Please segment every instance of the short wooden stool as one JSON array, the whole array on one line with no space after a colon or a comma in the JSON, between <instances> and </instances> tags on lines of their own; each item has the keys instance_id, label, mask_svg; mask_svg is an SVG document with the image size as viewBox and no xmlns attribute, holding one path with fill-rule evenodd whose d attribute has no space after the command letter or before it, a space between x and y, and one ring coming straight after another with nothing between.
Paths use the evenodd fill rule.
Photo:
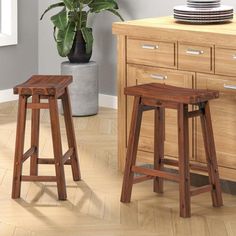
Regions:
<instances>
[{"instance_id":1,"label":"short wooden stool","mask_svg":"<svg viewBox=\"0 0 236 236\"><path fill-rule=\"evenodd\" d=\"M154 178L154 191L158 193L163 193L163 179L166 179L179 182L180 206L180 216L185 218L191 216L190 201L190 197L204 192L211 191L212 201L214 207L219 207L223 205L216 155L211 119L210 110L208 101L219 97L219 91L189 89L170 86L164 84L150 83L126 88L124 94L134 96L134 102L127 152L126 163L121 198L121 202L125 203L130 202L132 189L133 184ZM154 149L154 169L150 169L142 167L136 166L136 158L142 117L142 113L149 110L154 110L155 114ZM204 141L206 156L207 166L205 166L189 163L189 139L188 118L191 118L200 116ZM178 161L171 159L164 158L164 154L165 118L164 116L165 108L173 109L177 109L178 115L178 135L179 157ZM207 171L209 175L209 184L198 188L190 189L190 168L199 171ZM168 172L163 169L164 164L178 166L178 174ZM188 111L188 104L198 106L198 110ZM134 173L143 174L134 178Z\"/></svg>"},{"instance_id":2,"label":"short wooden stool","mask_svg":"<svg viewBox=\"0 0 236 236\"><path fill-rule=\"evenodd\" d=\"M12 194L12 198L15 199L20 197L21 185L21 181L57 182L58 196L59 200L66 200L67 196L66 191L64 168L64 164L68 164L71 165L74 181L78 181L81 179L79 165L76 142L72 117L71 114L71 107L68 89L68 85L72 82L72 76L57 76L37 75L31 77L28 81L15 87L14 89L14 93L19 95L19 100L16 137L15 154L13 179ZM49 109L50 115L52 136L54 156L54 159L38 158L39 148L39 133L40 109ZM63 155L62 150L61 138L59 121L58 106L57 102L58 98L62 100L66 130L69 150ZM31 130L31 147L24 154L24 138L25 134L26 112L27 109L32 109ZM38 164L55 164L56 176L38 176ZM23 164L30 156L30 175L22 175L22 170ZM48 99L48 103L41 103L40 98L44 99ZM28 98L32 96L32 102L28 104Z\"/></svg>"}]
</instances>

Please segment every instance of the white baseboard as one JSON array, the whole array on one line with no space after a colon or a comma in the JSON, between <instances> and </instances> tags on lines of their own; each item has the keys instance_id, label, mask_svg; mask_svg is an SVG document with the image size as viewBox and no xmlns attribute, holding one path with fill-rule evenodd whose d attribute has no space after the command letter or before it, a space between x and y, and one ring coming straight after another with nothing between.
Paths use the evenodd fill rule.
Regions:
<instances>
[{"instance_id":1,"label":"white baseboard","mask_svg":"<svg viewBox=\"0 0 236 236\"><path fill-rule=\"evenodd\" d=\"M99 106L101 107L105 107L110 108L117 109L117 97L115 96L103 94L99 94ZM5 90L0 90L0 103L6 102L13 101L18 99L18 96L13 94L13 89L7 89Z\"/></svg>"},{"instance_id":2,"label":"white baseboard","mask_svg":"<svg viewBox=\"0 0 236 236\"><path fill-rule=\"evenodd\" d=\"M4 90L0 90L0 103L6 102L13 101L18 99L18 95L14 95L13 93L13 89L8 89Z\"/></svg>"},{"instance_id":3,"label":"white baseboard","mask_svg":"<svg viewBox=\"0 0 236 236\"><path fill-rule=\"evenodd\" d=\"M116 109L118 108L118 105L117 96L108 95L104 94L99 94L99 105L100 107L104 107Z\"/></svg>"}]
</instances>

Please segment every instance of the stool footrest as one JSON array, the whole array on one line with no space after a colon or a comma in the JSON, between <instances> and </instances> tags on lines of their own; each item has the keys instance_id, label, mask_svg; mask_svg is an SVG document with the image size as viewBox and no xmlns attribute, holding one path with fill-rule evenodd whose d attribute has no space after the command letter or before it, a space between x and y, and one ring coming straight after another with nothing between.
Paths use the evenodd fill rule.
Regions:
<instances>
[{"instance_id":1,"label":"stool footrest","mask_svg":"<svg viewBox=\"0 0 236 236\"><path fill-rule=\"evenodd\" d=\"M25 181L26 182L30 181L41 182L56 182L57 180L56 176L28 176L22 175L21 177L21 181Z\"/></svg>"},{"instance_id":2,"label":"stool footrest","mask_svg":"<svg viewBox=\"0 0 236 236\"><path fill-rule=\"evenodd\" d=\"M208 169L206 165L200 164L190 163L189 166L191 170L201 171L206 172L208 172ZM167 165L174 166L178 167L179 163L177 160L170 159L164 158L165 159L161 159L161 161L162 163Z\"/></svg>"},{"instance_id":3,"label":"stool footrest","mask_svg":"<svg viewBox=\"0 0 236 236\"><path fill-rule=\"evenodd\" d=\"M35 153L36 149L36 147L32 147L29 149L23 154L22 163L24 162L31 156Z\"/></svg>"},{"instance_id":4,"label":"stool footrest","mask_svg":"<svg viewBox=\"0 0 236 236\"><path fill-rule=\"evenodd\" d=\"M27 109L49 109L49 104L47 103L28 103L27 105Z\"/></svg>"},{"instance_id":5,"label":"stool footrest","mask_svg":"<svg viewBox=\"0 0 236 236\"><path fill-rule=\"evenodd\" d=\"M62 160L63 164L66 163L67 160L72 156L74 152L74 148L69 148L69 149L63 156Z\"/></svg>"},{"instance_id":6,"label":"stool footrest","mask_svg":"<svg viewBox=\"0 0 236 236\"><path fill-rule=\"evenodd\" d=\"M159 177L170 180L174 181L179 182L179 176L178 174L168 173L165 171L155 170L141 167L133 166L132 165L132 170L133 172L142 174L155 177Z\"/></svg>"},{"instance_id":7,"label":"stool footrest","mask_svg":"<svg viewBox=\"0 0 236 236\"><path fill-rule=\"evenodd\" d=\"M52 158L38 158L37 160L37 164L49 164L50 166L50 164L54 165L55 164L55 160ZM64 164L65 165L71 165L71 160L67 160Z\"/></svg>"},{"instance_id":8,"label":"stool footrest","mask_svg":"<svg viewBox=\"0 0 236 236\"><path fill-rule=\"evenodd\" d=\"M190 191L191 196L193 196L203 193L208 192L212 190L212 185L208 184L210 185L206 185L192 189Z\"/></svg>"},{"instance_id":9,"label":"stool footrest","mask_svg":"<svg viewBox=\"0 0 236 236\"><path fill-rule=\"evenodd\" d=\"M201 110L194 110L196 111L192 111L188 112L188 118L192 118L200 116L204 115L203 114Z\"/></svg>"},{"instance_id":10,"label":"stool footrest","mask_svg":"<svg viewBox=\"0 0 236 236\"><path fill-rule=\"evenodd\" d=\"M150 180L156 178L154 176L146 175L142 176L139 176L134 178L133 183L134 184L135 184L145 181Z\"/></svg>"}]
</instances>

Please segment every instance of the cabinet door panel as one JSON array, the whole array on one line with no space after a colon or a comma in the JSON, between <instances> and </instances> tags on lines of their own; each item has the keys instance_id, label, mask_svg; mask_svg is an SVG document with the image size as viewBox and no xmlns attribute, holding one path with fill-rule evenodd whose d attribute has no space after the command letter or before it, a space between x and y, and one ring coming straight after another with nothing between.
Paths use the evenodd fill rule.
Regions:
<instances>
[{"instance_id":1,"label":"cabinet door panel","mask_svg":"<svg viewBox=\"0 0 236 236\"><path fill-rule=\"evenodd\" d=\"M210 101L210 105L214 135L218 162L219 166L225 167L236 168L236 108L236 78L232 77L219 76L199 74L197 76L197 87L200 88L214 89L220 91L220 98ZM196 158L198 161L205 162L205 153L203 143L200 121L198 120L196 123Z\"/></svg>"},{"instance_id":2,"label":"cabinet door panel","mask_svg":"<svg viewBox=\"0 0 236 236\"><path fill-rule=\"evenodd\" d=\"M171 85L182 87L192 87L193 74L188 72L184 72L173 70L164 69L153 67L130 65L128 65L127 78L128 83L127 86L137 85L147 83L151 83L155 82L160 83L165 83ZM178 156L178 146L177 123L177 111L170 109L166 109L165 116L166 117L165 122L166 126L165 133L165 155L176 157ZM154 140L154 111L147 111L143 113L143 118L140 136L139 145L139 150L149 152L153 152L154 148L153 146ZM133 102L133 98L128 96L127 101L127 136L129 133L130 121L131 117ZM189 128L190 126L190 148L192 147L192 134L191 130L192 126L192 121L190 118ZM189 152L192 153L192 148Z\"/></svg>"}]
</instances>

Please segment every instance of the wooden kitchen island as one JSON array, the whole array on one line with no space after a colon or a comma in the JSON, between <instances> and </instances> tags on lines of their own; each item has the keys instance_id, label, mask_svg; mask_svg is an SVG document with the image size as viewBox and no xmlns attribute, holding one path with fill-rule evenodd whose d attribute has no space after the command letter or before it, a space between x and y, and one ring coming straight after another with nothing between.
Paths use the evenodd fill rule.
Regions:
<instances>
[{"instance_id":1,"label":"wooden kitchen island","mask_svg":"<svg viewBox=\"0 0 236 236\"><path fill-rule=\"evenodd\" d=\"M224 179L236 181L236 20L230 23L207 25L192 25L176 23L173 17L163 17L159 18L146 19L116 23L113 24L113 33L117 35L118 51L118 161L120 170L124 170L128 134L132 109L132 98L124 96L124 87L129 86L153 82L160 83L182 87L211 89L220 90L220 98L210 103L211 107L213 127L220 173L220 177ZM148 111L144 114L141 131L138 155L139 161L145 163L153 163L153 155L154 127L153 123L154 115L153 111ZM190 148L190 157L192 161L204 166L205 156L201 131L200 122L198 119L190 119L189 126L191 128L189 140ZM165 151L165 155L174 158L178 158L177 125L177 114L175 110L166 110Z\"/></svg>"}]
</instances>

